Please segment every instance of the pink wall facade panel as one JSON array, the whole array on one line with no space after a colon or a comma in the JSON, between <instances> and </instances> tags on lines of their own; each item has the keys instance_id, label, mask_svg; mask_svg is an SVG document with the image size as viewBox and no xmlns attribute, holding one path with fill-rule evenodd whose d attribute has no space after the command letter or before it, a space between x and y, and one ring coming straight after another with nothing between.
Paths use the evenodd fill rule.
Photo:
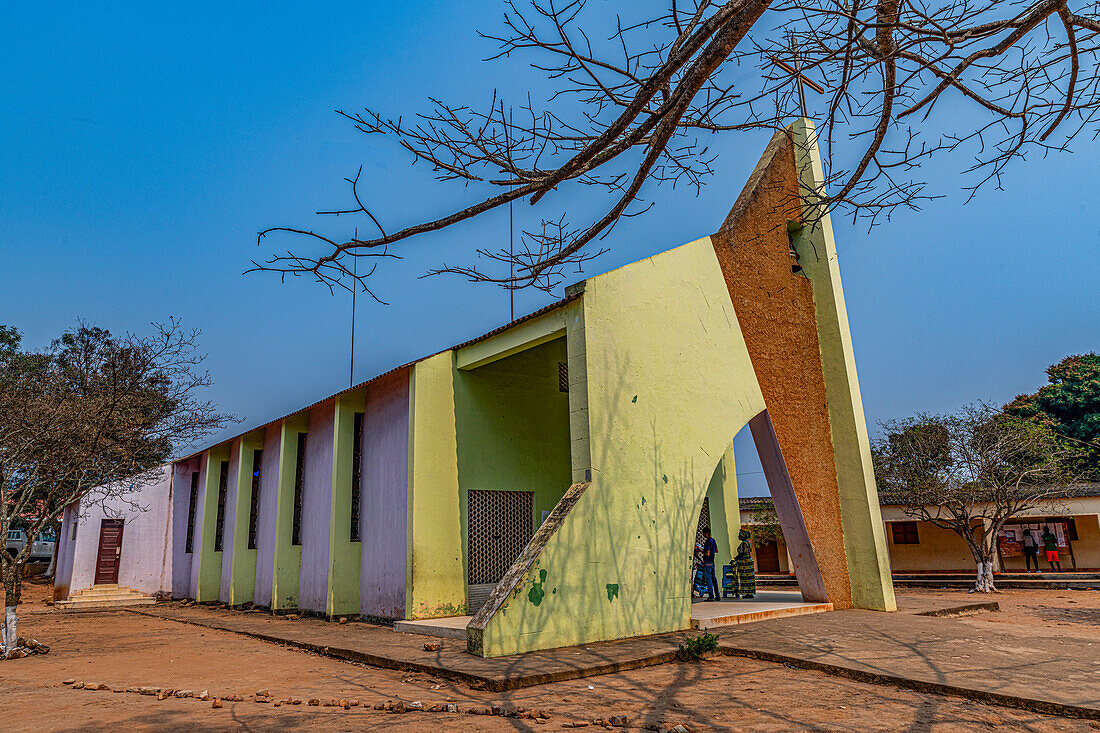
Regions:
<instances>
[{"instance_id":1,"label":"pink wall facade panel","mask_svg":"<svg viewBox=\"0 0 1100 733\"><path fill-rule=\"evenodd\" d=\"M362 486L360 504L362 555L360 585L360 612L367 616L401 619L405 617L407 502L409 434L409 383L410 371L406 369L384 377L368 389L364 422L362 453Z\"/></svg>"},{"instance_id":2,"label":"pink wall facade panel","mask_svg":"<svg viewBox=\"0 0 1100 733\"><path fill-rule=\"evenodd\" d=\"M271 607L276 531L276 513L278 496L279 466L281 442L281 422L267 427L265 434L261 469L256 541L257 556L254 592L254 603L263 607Z\"/></svg>"},{"instance_id":3,"label":"pink wall facade panel","mask_svg":"<svg viewBox=\"0 0 1100 733\"><path fill-rule=\"evenodd\" d=\"M198 474L199 460L195 458L188 461L178 463L173 466L174 475L170 522L171 526L170 532L173 549L171 556L172 597L183 598L189 595L191 587L190 581L191 577L192 555L186 552L188 514L192 481L192 474Z\"/></svg>"},{"instance_id":4,"label":"pink wall facade panel","mask_svg":"<svg viewBox=\"0 0 1100 733\"><path fill-rule=\"evenodd\" d=\"M58 542L57 558L54 579L54 600L61 600L68 597L72 577L73 559L76 541L72 534L78 514L78 504L72 504L63 511L62 520Z\"/></svg>"},{"instance_id":5,"label":"pink wall facade panel","mask_svg":"<svg viewBox=\"0 0 1100 733\"><path fill-rule=\"evenodd\" d=\"M219 600L227 603L230 599L230 585L232 576L235 509L237 505L239 466L241 454L241 438L232 440L230 451L230 457L228 470L227 491L223 526L222 563L219 590Z\"/></svg>"},{"instance_id":6,"label":"pink wall facade panel","mask_svg":"<svg viewBox=\"0 0 1100 733\"><path fill-rule=\"evenodd\" d=\"M329 550L329 534L331 518L333 448L334 440L334 400L329 400L310 411L306 447L301 533L302 551L298 606L302 609L317 612L325 612L327 605Z\"/></svg>"},{"instance_id":7,"label":"pink wall facade panel","mask_svg":"<svg viewBox=\"0 0 1100 733\"><path fill-rule=\"evenodd\" d=\"M198 597L199 561L201 554L201 541L203 534L205 495L207 480L206 474L208 467L208 452L204 452L195 458L199 464L198 474L199 476L195 500L196 510L194 525L193 546L193 552L185 556L190 563L189 585L186 597L194 598ZM188 510L185 506L183 520L186 528Z\"/></svg>"},{"instance_id":8,"label":"pink wall facade panel","mask_svg":"<svg viewBox=\"0 0 1100 733\"><path fill-rule=\"evenodd\" d=\"M98 498L94 491L73 514L77 523L77 540L71 546L71 573L69 577L69 593L94 585L101 522L106 519L124 519L118 583L151 595L169 596L172 591L171 562L172 552L170 510L173 494L172 472L166 468L158 482L120 497ZM69 529L71 537L71 518Z\"/></svg>"}]
</instances>

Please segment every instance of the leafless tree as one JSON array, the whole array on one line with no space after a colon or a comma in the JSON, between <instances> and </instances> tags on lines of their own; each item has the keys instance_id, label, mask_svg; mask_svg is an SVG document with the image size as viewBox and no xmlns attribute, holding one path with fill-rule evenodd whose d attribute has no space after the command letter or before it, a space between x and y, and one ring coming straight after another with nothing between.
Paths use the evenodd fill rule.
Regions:
<instances>
[{"instance_id":1,"label":"leafless tree","mask_svg":"<svg viewBox=\"0 0 1100 733\"><path fill-rule=\"evenodd\" d=\"M1049 427L1008 415L986 404L975 404L948 415L923 415L883 424L883 434L873 445L874 466L879 488L890 503L901 505L906 515L950 531L962 538L970 548L978 569L974 591L989 592L994 590L992 571L997 536L1006 521L1066 498L1072 491L1075 465L1081 450L1067 445Z\"/></svg>"},{"instance_id":2,"label":"leafless tree","mask_svg":"<svg viewBox=\"0 0 1100 733\"><path fill-rule=\"evenodd\" d=\"M523 100L515 120L495 93L484 107L432 99L430 110L406 119L373 108L343 113L362 133L390 137L443 180L462 184L474 192L469 204L438 218L386 227L365 202L358 175L350 180L352 206L324 214L364 214L380 234L372 238L327 236L308 229L278 226L259 233L260 240L277 233L304 237L303 248L254 263L254 269L313 278L331 287L367 286L375 267L354 269L353 258L397 257L399 244L417 235L441 230L519 200L551 207L552 193L570 183L588 187L600 213L574 226L558 207L523 234L516 252L486 246L475 251L489 267L460 264L476 253L460 252L430 272L458 273L476 281L549 290L561 282L563 268L600 254L598 244L622 218L646 211L659 184L701 186L714 169L714 137L782 128L798 115L805 82L824 91L809 98L806 114L815 120L827 170L825 184L812 194L811 211L841 210L874 223L900 207L916 208L936 194L916 178L918 166L938 153L954 154L968 174L970 194L985 184L997 185L1009 164L1027 155L1065 149L1071 142L1094 131L1098 104L1097 40L1100 18L1097 0L1086 0L1072 9L1066 0L819 0L671 0L665 9L638 2L612 26L589 11L583 0L507 0L503 30L484 36L499 45L493 59L530 59L531 67L548 75L556 91L541 103Z\"/></svg>"},{"instance_id":3,"label":"leafless tree","mask_svg":"<svg viewBox=\"0 0 1100 733\"><path fill-rule=\"evenodd\" d=\"M113 337L108 331L83 324L40 352L23 350L18 330L0 325L0 537L16 522L20 522L29 540L15 555L0 549L5 599L2 656L18 655L16 609L21 599L21 578L35 537L74 502L126 496L159 479L162 466L177 451L192 444L232 419L198 396L212 382L201 366L205 357L196 350L197 331L186 331L175 321L155 325L152 335Z\"/></svg>"}]
</instances>

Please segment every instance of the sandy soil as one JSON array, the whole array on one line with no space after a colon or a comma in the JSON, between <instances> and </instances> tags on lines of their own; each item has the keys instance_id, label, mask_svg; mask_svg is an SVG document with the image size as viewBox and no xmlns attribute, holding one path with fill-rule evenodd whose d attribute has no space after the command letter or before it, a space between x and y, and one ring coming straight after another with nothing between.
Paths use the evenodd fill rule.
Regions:
<instances>
[{"instance_id":1,"label":"sandy soil","mask_svg":"<svg viewBox=\"0 0 1100 733\"><path fill-rule=\"evenodd\" d=\"M990 594L968 594L964 591L943 591L904 589L905 594L940 599L950 602L967 603L995 600L1001 608L998 612L980 614L963 618L964 623L980 626L993 623L1000 632L1027 633L1029 629L1056 629L1060 635L1092 641L1100 639L1100 591L1058 590L1007 590Z\"/></svg>"},{"instance_id":2,"label":"sandy soil","mask_svg":"<svg viewBox=\"0 0 1100 733\"><path fill-rule=\"evenodd\" d=\"M497 731L562 729L563 723L622 715L631 730L682 723L691 731L847 731L983 731L999 725L1026 731L1097 730L1100 724L1052 717L840 679L817 673L748 659L716 657L694 664L675 664L504 693L478 692L460 683L345 663L223 632L123 612L62 614L37 602L22 607L21 631L53 646L50 654L0 664L0 728L7 731L194 730L290 730L323 731L391 729L417 731ZM1045 595L1029 591L998 596L1006 611L964 619L968 623L1014 624L1022 634L1031 625L1053 625L1068 633L1096 634L1094 615L1100 607L1100 593L1058 591ZM544 725L531 720L439 713L389 714L369 707L385 700L458 703L461 709L492 704L546 710L553 717ZM248 699L213 710L211 703L192 699L163 699L122 692L75 690L60 683L69 677L119 688L142 686L210 691L212 695L244 694ZM353 709L281 705L251 701L253 691L268 688L273 698L358 699L362 705Z\"/></svg>"}]
</instances>

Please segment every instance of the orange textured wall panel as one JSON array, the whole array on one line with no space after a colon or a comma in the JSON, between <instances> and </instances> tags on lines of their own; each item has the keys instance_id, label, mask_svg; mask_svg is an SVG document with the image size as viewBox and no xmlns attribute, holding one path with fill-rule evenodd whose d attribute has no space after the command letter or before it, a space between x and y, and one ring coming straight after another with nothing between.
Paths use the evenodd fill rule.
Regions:
<instances>
[{"instance_id":1,"label":"orange textured wall panel","mask_svg":"<svg viewBox=\"0 0 1100 733\"><path fill-rule=\"evenodd\" d=\"M798 500L830 601L838 608L851 607L852 602L841 520L837 479L816 322L812 284L806 277L793 273L787 224L800 218L799 187L792 142L783 134L775 137L719 232L711 237Z\"/></svg>"}]
</instances>

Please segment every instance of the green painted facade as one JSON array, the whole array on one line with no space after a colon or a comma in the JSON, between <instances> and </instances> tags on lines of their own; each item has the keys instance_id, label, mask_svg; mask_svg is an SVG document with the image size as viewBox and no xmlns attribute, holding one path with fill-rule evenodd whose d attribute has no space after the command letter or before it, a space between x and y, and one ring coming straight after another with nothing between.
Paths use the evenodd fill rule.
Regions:
<instances>
[{"instance_id":1,"label":"green painted facade","mask_svg":"<svg viewBox=\"0 0 1100 733\"><path fill-rule=\"evenodd\" d=\"M361 541L351 542L351 509L355 414L365 412L364 389L336 397L333 436L334 441L329 535L329 561L326 610L328 616L358 614L359 608Z\"/></svg>"},{"instance_id":2,"label":"green painted facade","mask_svg":"<svg viewBox=\"0 0 1100 733\"><path fill-rule=\"evenodd\" d=\"M470 490L517 490L534 492L533 527L537 527L543 515L553 509L571 483L569 427L569 394L559 389L559 363L566 363L566 338L560 337L471 370L455 370L455 404L460 502L461 534L455 538L462 550L464 569L468 544L467 497Z\"/></svg>"},{"instance_id":3,"label":"green painted facade","mask_svg":"<svg viewBox=\"0 0 1100 733\"><path fill-rule=\"evenodd\" d=\"M273 561L272 608L276 610L297 609L301 564L301 546L292 544L294 487L296 467L298 434L307 432L309 413L303 412L284 418L281 428L278 487L276 509L274 557Z\"/></svg>"},{"instance_id":4,"label":"green painted facade","mask_svg":"<svg viewBox=\"0 0 1100 733\"><path fill-rule=\"evenodd\" d=\"M572 455L590 455L590 466L574 466L574 471L591 476L591 484L543 549L533 566L512 589L503 607L489 618L473 646L487 657L689 627L691 549L703 500L735 434L765 406L709 237L586 281L581 307L584 335L584 386L569 385L586 392L588 424L587 447L576 445Z\"/></svg>"},{"instance_id":5,"label":"green painted facade","mask_svg":"<svg viewBox=\"0 0 1100 733\"><path fill-rule=\"evenodd\" d=\"M379 494L398 518L404 498L404 567L399 544L393 544L394 609L409 619L462 615L467 611L467 499L472 490L534 491L533 527L569 494L542 534L529 567L518 562L486 612L468 630L471 650L491 656L683 629L689 627L692 544L704 496L709 502L712 531L719 545L719 564L729 564L740 523L732 439L765 405L711 240L704 238L585 281L561 306L464 346L420 360L408 368L407 455L404 422L390 416L379 432L389 440L378 465L389 493ZM796 233L794 243L814 290L848 564L855 604L864 608L894 609L888 561L829 217L812 217L819 223ZM303 547L291 543L298 436L310 428L307 409L279 422L272 566L257 568L257 551L247 549L254 454L264 443L263 429L206 451L201 517L192 572L196 600L217 600L223 557L213 551L220 462L239 450L230 569L229 599L235 606L255 599L255 578L272 579L272 609L298 609ZM332 429L309 439L332 442L331 491L314 491L329 504L311 515L318 521L308 549L305 592L315 610L331 617L359 613L364 544L350 540L355 415L365 412L368 388L361 385L312 409L334 409ZM820 180L820 163L808 122L793 126L805 193ZM568 390L560 389L559 365L567 364ZM327 591L310 583L315 565Z\"/></svg>"},{"instance_id":6,"label":"green painted facade","mask_svg":"<svg viewBox=\"0 0 1100 733\"><path fill-rule=\"evenodd\" d=\"M253 602L257 554L256 549L248 549L248 533L251 510L252 488L252 475L255 468L254 460L256 451L263 448L263 431L258 431L245 435L235 443L235 449L239 452L236 481L237 490L234 511L233 542L231 550L231 568L228 603L232 606Z\"/></svg>"},{"instance_id":7,"label":"green painted facade","mask_svg":"<svg viewBox=\"0 0 1100 733\"><path fill-rule=\"evenodd\" d=\"M733 553L739 541L737 537L741 525L735 466L734 448L731 442L714 472L708 485L706 494L709 506L711 532L718 545L718 553L716 557L716 570L720 586L722 579L722 566L731 563Z\"/></svg>"},{"instance_id":8,"label":"green painted facade","mask_svg":"<svg viewBox=\"0 0 1100 733\"><path fill-rule=\"evenodd\" d=\"M455 416L454 351L447 351L416 363L412 368L410 378L410 395L406 567L406 619L429 618L463 614L467 608L461 545L461 520Z\"/></svg>"},{"instance_id":9,"label":"green painted facade","mask_svg":"<svg viewBox=\"0 0 1100 733\"><path fill-rule=\"evenodd\" d=\"M197 509L201 514L201 536L196 539L194 550L198 555L192 574L198 580L194 584L196 602L217 601L219 597L222 560L223 551L214 551L215 542L217 507L221 465L222 461L229 461L229 444L225 444L209 450L205 456L204 479L204 487L201 506Z\"/></svg>"}]
</instances>

